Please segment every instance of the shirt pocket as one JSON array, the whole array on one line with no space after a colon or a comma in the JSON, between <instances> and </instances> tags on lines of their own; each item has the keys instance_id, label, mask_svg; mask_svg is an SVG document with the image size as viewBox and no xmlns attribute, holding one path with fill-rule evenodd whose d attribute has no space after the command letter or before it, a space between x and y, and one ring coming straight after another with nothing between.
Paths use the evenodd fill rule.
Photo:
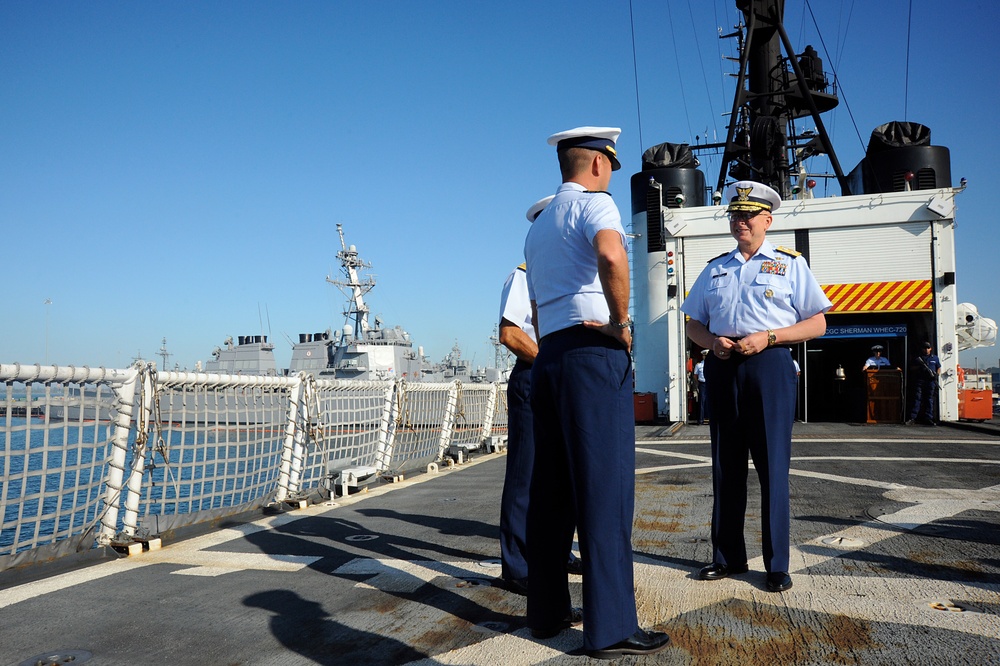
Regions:
<instances>
[{"instance_id":1,"label":"shirt pocket","mask_svg":"<svg viewBox=\"0 0 1000 666\"><path fill-rule=\"evenodd\" d=\"M733 273L729 271L722 270L714 273L710 276L709 283L707 287L707 291L712 292L716 292L720 290L724 290L730 287L735 277Z\"/></svg>"},{"instance_id":2,"label":"shirt pocket","mask_svg":"<svg viewBox=\"0 0 1000 666\"><path fill-rule=\"evenodd\" d=\"M753 278L751 291L755 302L764 305L780 303L789 303L791 299L791 289L787 276L761 272Z\"/></svg>"},{"instance_id":3,"label":"shirt pocket","mask_svg":"<svg viewBox=\"0 0 1000 666\"><path fill-rule=\"evenodd\" d=\"M738 294L738 290L734 273L730 271L716 270L711 276L705 294L705 301L709 317L726 317L732 303Z\"/></svg>"}]
</instances>

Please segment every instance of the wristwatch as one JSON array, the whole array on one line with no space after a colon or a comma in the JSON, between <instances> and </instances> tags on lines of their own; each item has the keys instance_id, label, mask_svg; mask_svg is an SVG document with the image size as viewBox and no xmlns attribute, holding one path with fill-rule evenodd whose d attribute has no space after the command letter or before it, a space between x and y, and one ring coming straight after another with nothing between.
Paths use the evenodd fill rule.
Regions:
<instances>
[{"instance_id":1,"label":"wristwatch","mask_svg":"<svg viewBox=\"0 0 1000 666\"><path fill-rule=\"evenodd\" d=\"M632 324L630 317L626 316L625 320L621 322L616 322L613 318L609 318L609 323L613 326L620 329L624 329L628 328Z\"/></svg>"},{"instance_id":2,"label":"wristwatch","mask_svg":"<svg viewBox=\"0 0 1000 666\"><path fill-rule=\"evenodd\" d=\"M774 331L768 328L767 332L768 336L767 341L767 347L773 346L776 342L776 336Z\"/></svg>"}]
</instances>

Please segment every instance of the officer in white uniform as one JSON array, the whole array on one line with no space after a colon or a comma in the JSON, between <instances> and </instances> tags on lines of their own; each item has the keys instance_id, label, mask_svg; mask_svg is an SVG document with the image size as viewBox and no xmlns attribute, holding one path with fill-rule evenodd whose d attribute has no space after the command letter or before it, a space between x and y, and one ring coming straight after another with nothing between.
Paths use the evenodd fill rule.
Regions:
<instances>
[{"instance_id":1,"label":"officer in white uniform","mask_svg":"<svg viewBox=\"0 0 1000 666\"><path fill-rule=\"evenodd\" d=\"M765 237L781 201L774 189L753 181L738 181L726 189L725 200L729 202L730 230L739 247L710 261L693 285L681 308L690 317L686 333L697 344L712 351L706 361L705 372L711 411L710 429L712 446L714 499L712 529L714 562L700 571L702 580L716 580L747 571L747 557L744 534L748 450L752 457L762 492L762 545L768 591L784 591L793 585L788 573L790 520L788 486L792 431L796 402L796 375L788 346L820 336L826 331L825 313L832 305L799 252L772 245Z\"/></svg>"},{"instance_id":2,"label":"officer in white uniform","mask_svg":"<svg viewBox=\"0 0 1000 666\"><path fill-rule=\"evenodd\" d=\"M635 442L630 322L628 314L629 274L626 239L617 207L606 191L613 171L620 168L615 147L619 128L582 127L552 135L547 142L556 147L563 182L553 199L533 224L524 243L529 294L540 343L531 378L531 404L534 417L535 457L528 512L528 555L529 567L528 624L536 638L550 638L570 624L570 597L564 557L572 542L575 518L584 570L584 648L591 657L613 658L626 654L650 654L664 649L670 640L665 633L638 630L634 588L631 538L634 504Z\"/></svg>"},{"instance_id":3,"label":"officer in white uniform","mask_svg":"<svg viewBox=\"0 0 1000 666\"><path fill-rule=\"evenodd\" d=\"M882 345L875 345L871 347L871 349L873 355L867 359L863 367L863 371L872 368L878 369L882 367L891 367L890 361L882 355L884 348Z\"/></svg>"},{"instance_id":4,"label":"officer in white uniform","mask_svg":"<svg viewBox=\"0 0 1000 666\"><path fill-rule=\"evenodd\" d=\"M538 351L536 334L531 319L531 309L527 286L525 264L521 264L509 274L504 284L501 296L499 335L500 342L515 355L517 360L508 380L507 396L508 418L508 440L505 478L501 502L500 525L501 564L502 568L501 579L505 588L519 594L527 594L528 565L526 558L526 520L529 497L529 489L534 457L533 423L530 402L530 370ZM551 195L538 201L529 208L525 215L531 223L555 196ZM582 573L582 562L570 552L567 567L570 573Z\"/></svg>"}]
</instances>

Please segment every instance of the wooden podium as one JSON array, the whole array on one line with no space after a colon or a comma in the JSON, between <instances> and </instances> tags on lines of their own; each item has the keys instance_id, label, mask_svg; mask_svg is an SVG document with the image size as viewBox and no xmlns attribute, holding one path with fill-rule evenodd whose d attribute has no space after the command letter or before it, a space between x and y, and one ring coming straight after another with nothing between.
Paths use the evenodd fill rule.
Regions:
<instances>
[{"instance_id":1,"label":"wooden podium","mask_svg":"<svg viewBox=\"0 0 1000 666\"><path fill-rule=\"evenodd\" d=\"M871 368L864 371L867 391L867 423L901 423L903 419L903 386L901 370L893 368L883 368L879 370Z\"/></svg>"}]
</instances>

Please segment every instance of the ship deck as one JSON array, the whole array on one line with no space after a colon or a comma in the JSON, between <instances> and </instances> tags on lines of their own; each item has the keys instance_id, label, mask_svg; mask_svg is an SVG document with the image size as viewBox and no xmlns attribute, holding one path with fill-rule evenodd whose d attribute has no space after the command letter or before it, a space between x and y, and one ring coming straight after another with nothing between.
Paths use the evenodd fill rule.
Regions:
<instances>
[{"instance_id":1,"label":"ship deck","mask_svg":"<svg viewBox=\"0 0 1000 666\"><path fill-rule=\"evenodd\" d=\"M459 466L388 483L330 502L221 526L128 558L93 552L86 558L0 574L0 664L45 663L48 657L100 664L569 664L586 663L580 629L570 629L547 641L533 640L524 623L525 599L490 584L499 573L498 519L505 455L484 453ZM976 426L924 427L796 424L792 466L792 589L779 595L765 591L759 546L759 496L752 471L746 528L751 572L713 583L697 580L697 569L710 560L711 476L707 427L638 427L634 549L639 624L668 631L672 647L655 657L622 659L623 663L745 664L817 664L1000 663L1000 425L990 422ZM575 601L580 604L581 577L570 577Z\"/></svg>"}]
</instances>

